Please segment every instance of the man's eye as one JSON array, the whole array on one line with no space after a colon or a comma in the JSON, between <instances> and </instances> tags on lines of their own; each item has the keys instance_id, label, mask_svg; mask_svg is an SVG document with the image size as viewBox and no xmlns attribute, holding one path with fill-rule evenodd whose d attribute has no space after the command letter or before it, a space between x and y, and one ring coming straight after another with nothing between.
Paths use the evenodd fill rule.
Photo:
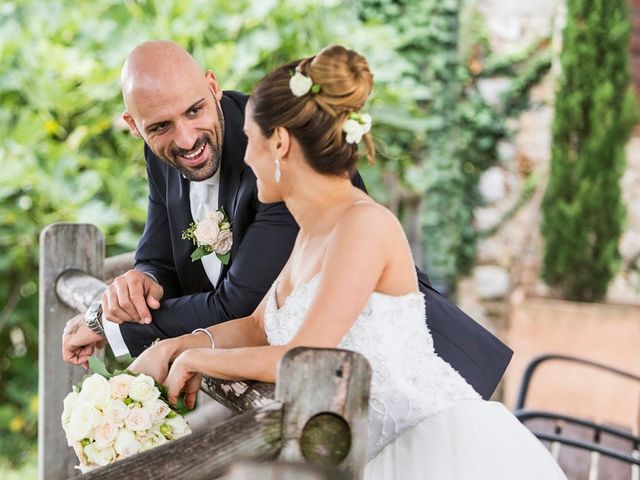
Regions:
<instances>
[{"instance_id":1,"label":"man's eye","mask_svg":"<svg viewBox=\"0 0 640 480\"><path fill-rule=\"evenodd\" d=\"M202 108L203 107L199 106L197 107L193 107L189 112L189 114L193 116L198 114L199 112Z\"/></svg>"},{"instance_id":2,"label":"man's eye","mask_svg":"<svg viewBox=\"0 0 640 480\"><path fill-rule=\"evenodd\" d=\"M155 133L163 130L167 127L168 124L166 123L159 123L161 124L157 124L150 128L150 131Z\"/></svg>"}]
</instances>

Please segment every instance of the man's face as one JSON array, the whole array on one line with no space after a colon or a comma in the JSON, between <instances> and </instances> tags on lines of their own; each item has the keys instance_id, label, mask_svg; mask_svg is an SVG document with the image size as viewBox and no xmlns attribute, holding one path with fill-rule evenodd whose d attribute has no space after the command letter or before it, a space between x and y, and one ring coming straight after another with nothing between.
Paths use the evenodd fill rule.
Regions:
<instances>
[{"instance_id":1,"label":"man's face","mask_svg":"<svg viewBox=\"0 0 640 480\"><path fill-rule=\"evenodd\" d=\"M212 73L208 71L204 78L192 78L185 76L168 75L134 92L128 102L129 111L124 114L124 118L130 126L133 133L142 137L156 155L177 169L190 181L201 181L212 177L218 170L221 158L224 133L223 117L219 102L221 92Z\"/></svg>"}]
</instances>

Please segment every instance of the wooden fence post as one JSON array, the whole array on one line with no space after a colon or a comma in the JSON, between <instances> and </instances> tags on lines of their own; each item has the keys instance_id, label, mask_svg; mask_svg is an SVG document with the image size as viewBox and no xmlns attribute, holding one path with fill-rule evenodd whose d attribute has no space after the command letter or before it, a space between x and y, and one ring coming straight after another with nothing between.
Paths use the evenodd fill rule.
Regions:
<instances>
[{"instance_id":1,"label":"wooden fence post","mask_svg":"<svg viewBox=\"0 0 640 480\"><path fill-rule=\"evenodd\" d=\"M61 424L61 418L64 397L71 391L72 385L78 382L83 376L83 369L63 362L61 354L61 339L64 326L67 320L78 313L60 300L56 292L56 281L63 272L70 269L80 270L98 278L102 278L104 255L104 244L103 235L95 226L84 224L67 224L61 223L50 225L42 231L40 237L39 284L39 405L38 444L39 478L43 480L58 480L74 475L74 466L77 462L73 450L69 448Z\"/></svg>"},{"instance_id":2,"label":"wooden fence post","mask_svg":"<svg viewBox=\"0 0 640 480\"><path fill-rule=\"evenodd\" d=\"M366 457L368 404L371 372L367 359L355 352L335 349L295 348L287 353L280 363L278 370L275 399L284 404L283 432L282 437L283 444L278 460L309 463L322 466L336 467L353 479L361 479Z\"/></svg>"}]
</instances>

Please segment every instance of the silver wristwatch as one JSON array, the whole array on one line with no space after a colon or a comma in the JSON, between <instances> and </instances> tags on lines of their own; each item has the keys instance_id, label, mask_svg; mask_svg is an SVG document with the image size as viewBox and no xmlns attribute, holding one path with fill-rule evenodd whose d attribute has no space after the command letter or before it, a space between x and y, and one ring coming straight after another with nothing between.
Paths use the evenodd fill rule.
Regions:
<instances>
[{"instance_id":1,"label":"silver wristwatch","mask_svg":"<svg viewBox=\"0 0 640 480\"><path fill-rule=\"evenodd\" d=\"M102 336L105 336L104 328L101 322L102 311L102 307L100 302L94 302L89 308L85 314L84 320L86 325L95 333Z\"/></svg>"}]
</instances>

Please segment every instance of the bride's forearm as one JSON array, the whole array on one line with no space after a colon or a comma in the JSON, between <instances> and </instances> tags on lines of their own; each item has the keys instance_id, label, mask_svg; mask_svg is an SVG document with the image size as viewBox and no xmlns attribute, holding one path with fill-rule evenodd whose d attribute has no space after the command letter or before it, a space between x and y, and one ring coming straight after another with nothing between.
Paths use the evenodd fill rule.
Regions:
<instances>
[{"instance_id":1,"label":"bride's forearm","mask_svg":"<svg viewBox=\"0 0 640 480\"><path fill-rule=\"evenodd\" d=\"M265 333L258 325L251 316L226 322L210 327L206 329L211 335L214 340L216 349L224 349L262 346L268 344ZM167 355L172 362L178 355L189 349L211 348L211 341L208 335L201 331L195 333L182 335L182 336L166 340L162 342L164 347L168 353Z\"/></svg>"},{"instance_id":2,"label":"bride's forearm","mask_svg":"<svg viewBox=\"0 0 640 480\"><path fill-rule=\"evenodd\" d=\"M278 362L291 347L285 345L279 346L267 346L227 349L212 349L202 348L187 350L181 354L179 359L189 371L227 380L256 380L264 382L275 383Z\"/></svg>"}]
</instances>

